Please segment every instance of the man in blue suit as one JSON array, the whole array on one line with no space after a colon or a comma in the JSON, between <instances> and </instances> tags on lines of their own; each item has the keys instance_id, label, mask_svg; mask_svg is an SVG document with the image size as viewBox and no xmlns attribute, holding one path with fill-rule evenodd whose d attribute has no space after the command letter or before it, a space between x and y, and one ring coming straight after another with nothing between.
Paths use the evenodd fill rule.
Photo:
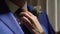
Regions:
<instances>
[{"instance_id":1,"label":"man in blue suit","mask_svg":"<svg viewBox=\"0 0 60 34\"><path fill-rule=\"evenodd\" d=\"M14 17L13 13L9 9L7 6L5 2L5 0L0 0L0 34L24 34L24 33L19 25L15 17ZM26 12L27 13L27 15L25 14L25 12L21 13L21 16L24 16L25 17L26 16L27 18L31 19L31 21L32 23L35 23L35 24L30 24L29 26L30 26L30 28L33 28L34 29L33 31L34 31L35 34L43 32L43 29L42 28L41 25L39 25L39 23L36 17L32 14L30 12ZM18 5L21 9L26 9L23 7L24 6L26 0L9 0L12 1L14 4ZM33 33L31 29L29 29L31 33L32 32ZM31 15L32 17L29 17ZM31 18L33 17L34 19ZM36 30L36 28L38 29ZM25 10L22 10L25 11ZM25 20L24 23L25 23ZM36 23L38 23L36 24ZM38 24L38 26L37 25ZM32 26L33 25L33 27ZM34 26L34 25L36 25ZM20 3L21 3L21 4ZM29 15L29 16L28 16ZM35 20L34 19L35 19ZM28 24L27 24L28 25ZM36 26L36 27L35 27ZM38 26L39 26L39 27ZM33 27L34 27L34 28Z\"/></svg>"},{"instance_id":2,"label":"man in blue suit","mask_svg":"<svg viewBox=\"0 0 60 34\"><path fill-rule=\"evenodd\" d=\"M1 34L24 34L24 33L16 20L16 19L10 10L12 14L6 5L4 0L0 0L2 2L0 3L0 32ZM14 3L16 3L16 5L19 5L20 7L22 7L22 5L24 5L25 2L24 3L22 3L22 5L19 5L19 2L16 3L17 0L15 1L15 0L12 0L12 3L14 1ZM28 9L31 10L31 9ZM49 32L50 32L50 29ZM43 23L41 22L41 23ZM46 28L45 26L44 26ZM30 8L30 7L29 7Z\"/></svg>"}]
</instances>

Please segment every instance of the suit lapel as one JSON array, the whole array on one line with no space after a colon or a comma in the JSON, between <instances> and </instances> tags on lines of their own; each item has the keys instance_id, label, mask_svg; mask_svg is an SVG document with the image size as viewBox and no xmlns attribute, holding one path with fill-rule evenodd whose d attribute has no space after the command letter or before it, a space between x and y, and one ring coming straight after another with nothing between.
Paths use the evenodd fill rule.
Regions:
<instances>
[{"instance_id":1,"label":"suit lapel","mask_svg":"<svg viewBox=\"0 0 60 34\"><path fill-rule=\"evenodd\" d=\"M18 23L12 13L10 13L6 14L1 15L1 17L0 17L8 27L13 33L18 34L23 34L23 32L21 28L19 27ZM4 16L4 17L3 18L3 16Z\"/></svg>"}]
</instances>

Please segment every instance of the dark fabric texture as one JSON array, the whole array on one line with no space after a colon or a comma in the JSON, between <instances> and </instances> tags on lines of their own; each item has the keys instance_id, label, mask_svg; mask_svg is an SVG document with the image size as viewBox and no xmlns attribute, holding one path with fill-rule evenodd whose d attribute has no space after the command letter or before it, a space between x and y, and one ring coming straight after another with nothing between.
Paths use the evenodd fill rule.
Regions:
<instances>
[{"instance_id":1,"label":"dark fabric texture","mask_svg":"<svg viewBox=\"0 0 60 34\"><path fill-rule=\"evenodd\" d=\"M6 6L5 0L0 0L0 14L6 13L11 11L9 10L7 4Z\"/></svg>"}]
</instances>

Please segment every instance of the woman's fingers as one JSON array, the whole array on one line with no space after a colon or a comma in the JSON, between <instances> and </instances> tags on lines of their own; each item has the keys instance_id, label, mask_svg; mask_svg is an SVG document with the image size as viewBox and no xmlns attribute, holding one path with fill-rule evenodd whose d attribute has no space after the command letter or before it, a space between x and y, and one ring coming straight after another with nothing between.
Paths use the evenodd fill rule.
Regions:
<instances>
[{"instance_id":1,"label":"woman's fingers","mask_svg":"<svg viewBox=\"0 0 60 34\"><path fill-rule=\"evenodd\" d=\"M34 17L29 15L27 12L21 12L20 15L21 16L23 17L24 16L29 19L31 23L35 25L34 20L33 22Z\"/></svg>"},{"instance_id":2,"label":"woman's fingers","mask_svg":"<svg viewBox=\"0 0 60 34\"><path fill-rule=\"evenodd\" d=\"M31 16L36 16L34 15L28 11L25 11Z\"/></svg>"},{"instance_id":3,"label":"woman's fingers","mask_svg":"<svg viewBox=\"0 0 60 34\"><path fill-rule=\"evenodd\" d=\"M30 13L30 12L22 12L20 13L20 16L22 16L23 17L23 22L25 22L26 21L27 23L24 23L25 25L28 25L27 27L31 27L38 30L39 32L43 32L43 30L41 26L41 24L39 24L39 22L36 16L33 15L33 14ZM28 25L28 24L30 24ZM30 26L29 26L30 25ZM33 27L32 26L33 26ZM36 31L36 30L35 31Z\"/></svg>"},{"instance_id":4,"label":"woman's fingers","mask_svg":"<svg viewBox=\"0 0 60 34\"><path fill-rule=\"evenodd\" d=\"M22 24L23 24L28 28L33 29L34 25L31 23L29 19L24 16L20 18L21 25Z\"/></svg>"},{"instance_id":5,"label":"woman's fingers","mask_svg":"<svg viewBox=\"0 0 60 34\"><path fill-rule=\"evenodd\" d=\"M29 19L24 16L25 17L21 17L20 20L22 24L23 22L23 26L24 24L32 34L33 33L35 28L37 27L33 25L29 20Z\"/></svg>"}]
</instances>

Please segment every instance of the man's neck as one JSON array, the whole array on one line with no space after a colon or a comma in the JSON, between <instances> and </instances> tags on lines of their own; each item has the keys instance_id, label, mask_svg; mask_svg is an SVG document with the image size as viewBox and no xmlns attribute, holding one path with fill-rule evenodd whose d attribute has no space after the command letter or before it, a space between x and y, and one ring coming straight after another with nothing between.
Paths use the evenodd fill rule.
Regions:
<instances>
[{"instance_id":1,"label":"man's neck","mask_svg":"<svg viewBox=\"0 0 60 34\"><path fill-rule=\"evenodd\" d=\"M6 0L6 2L9 8L13 13L18 9L21 8L19 7L11 2L12 1ZM22 8L27 10L27 1L26 1L24 6Z\"/></svg>"}]
</instances>

